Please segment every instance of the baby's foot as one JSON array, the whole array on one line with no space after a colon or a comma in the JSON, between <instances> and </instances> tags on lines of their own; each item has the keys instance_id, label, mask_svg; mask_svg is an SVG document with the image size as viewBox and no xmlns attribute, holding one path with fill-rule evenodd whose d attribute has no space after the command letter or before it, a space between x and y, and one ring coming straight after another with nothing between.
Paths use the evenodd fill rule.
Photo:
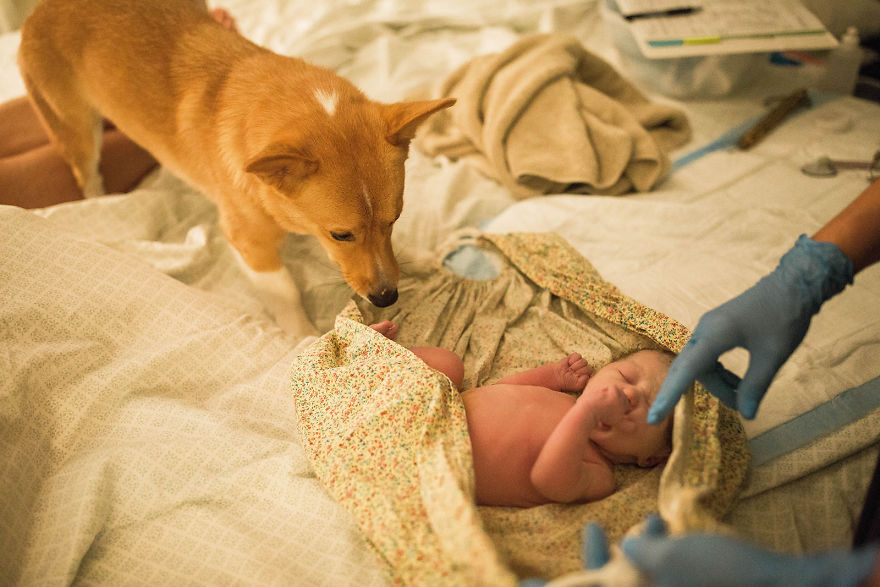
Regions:
<instances>
[{"instance_id":1,"label":"baby's foot","mask_svg":"<svg viewBox=\"0 0 880 587\"><path fill-rule=\"evenodd\" d=\"M556 363L556 376L558 379L560 391L569 392L579 392L583 390L592 373L592 369L583 357L578 353L571 353Z\"/></svg>"},{"instance_id":2,"label":"baby's foot","mask_svg":"<svg viewBox=\"0 0 880 587\"><path fill-rule=\"evenodd\" d=\"M391 340L395 340L398 330L397 326L390 321L387 320L382 322L370 325L370 327Z\"/></svg>"},{"instance_id":3,"label":"baby's foot","mask_svg":"<svg viewBox=\"0 0 880 587\"><path fill-rule=\"evenodd\" d=\"M228 11L223 8L216 8L211 11L211 17L229 31L237 31L235 20Z\"/></svg>"}]
</instances>

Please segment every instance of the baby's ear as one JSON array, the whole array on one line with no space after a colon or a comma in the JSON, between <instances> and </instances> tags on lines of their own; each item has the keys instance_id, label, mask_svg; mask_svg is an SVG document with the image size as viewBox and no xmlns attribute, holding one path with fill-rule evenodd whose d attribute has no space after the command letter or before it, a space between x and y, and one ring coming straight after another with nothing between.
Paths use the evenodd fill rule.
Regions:
<instances>
[{"instance_id":1,"label":"baby's ear","mask_svg":"<svg viewBox=\"0 0 880 587\"><path fill-rule=\"evenodd\" d=\"M658 465L666 463L669 457L669 453L662 455L657 455L646 457L639 457L638 462L638 466L645 468L652 468Z\"/></svg>"}]
</instances>

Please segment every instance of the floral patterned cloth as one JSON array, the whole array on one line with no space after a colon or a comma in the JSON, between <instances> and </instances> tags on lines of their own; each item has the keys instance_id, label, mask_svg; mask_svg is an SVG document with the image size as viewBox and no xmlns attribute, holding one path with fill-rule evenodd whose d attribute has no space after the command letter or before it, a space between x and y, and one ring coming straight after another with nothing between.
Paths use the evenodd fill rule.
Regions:
<instances>
[{"instance_id":1,"label":"floral patterned cloth","mask_svg":"<svg viewBox=\"0 0 880 587\"><path fill-rule=\"evenodd\" d=\"M675 530L717 528L744 480L749 460L744 432L737 417L698 386L676 408L672 458L664 468L647 469L621 465L616 471L618 490L603 501L573 505L553 504L527 509L474 506L471 453L463 405L449 379L420 362L405 346L436 345L452 349L465 359L465 388L489 383L511 372L554 361L567 352L579 352L596 368L636 349L664 347L678 352L690 333L675 321L621 294L615 286L604 281L590 264L557 235L543 234L483 235L479 243L507 263L495 279L475 282L438 269L422 280L402 283L400 301L394 308L378 309L352 302L337 319L336 327L299 356L291 371L300 433L316 474L330 493L352 513L370 543L388 566L393 581L406 584L514 584L519 576L555 577L581 568L579 550L583 525L591 520L600 523L613 543L650 512L659 510ZM392 319L401 330L395 343L363 324Z\"/></svg>"}]
</instances>

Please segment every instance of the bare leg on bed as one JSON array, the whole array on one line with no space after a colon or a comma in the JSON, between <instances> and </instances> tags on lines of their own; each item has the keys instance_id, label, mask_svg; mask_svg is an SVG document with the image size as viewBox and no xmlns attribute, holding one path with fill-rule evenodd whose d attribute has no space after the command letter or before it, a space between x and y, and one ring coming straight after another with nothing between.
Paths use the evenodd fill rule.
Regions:
<instances>
[{"instance_id":1,"label":"bare leg on bed","mask_svg":"<svg viewBox=\"0 0 880 587\"><path fill-rule=\"evenodd\" d=\"M452 382L457 389L461 388L463 377L463 364L462 359L452 352L441 347L413 347L409 350L432 368L446 375ZM384 321L373 325L369 326L391 340L395 340L398 330L397 326L389 321Z\"/></svg>"},{"instance_id":2,"label":"bare leg on bed","mask_svg":"<svg viewBox=\"0 0 880 587\"><path fill-rule=\"evenodd\" d=\"M12 135L13 139L0 141L0 204L8 204L26 208L37 208L82 199L83 195L75 180L70 168L50 142L27 100L23 98L0 106L0 127L5 127L6 114L23 110L28 112L19 118L33 117L34 126L24 129L23 133ZM116 129L105 130L100 167L108 193L124 193L134 188L157 164L151 155Z\"/></svg>"}]
</instances>

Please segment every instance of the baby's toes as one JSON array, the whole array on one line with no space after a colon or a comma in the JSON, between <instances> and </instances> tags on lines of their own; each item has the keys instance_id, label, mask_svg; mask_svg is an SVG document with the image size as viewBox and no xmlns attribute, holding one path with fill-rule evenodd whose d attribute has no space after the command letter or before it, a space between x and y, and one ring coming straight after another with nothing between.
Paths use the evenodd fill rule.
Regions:
<instances>
[{"instance_id":1,"label":"baby's toes","mask_svg":"<svg viewBox=\"0 0 880 587\"><path fill-rule=\"evenodd\" d=\"M380 322L369 326L378 332L383 335L392 340L396 337L397 331L397 327L390 321L386 321Z\"/></svg>"}]
</instances>

